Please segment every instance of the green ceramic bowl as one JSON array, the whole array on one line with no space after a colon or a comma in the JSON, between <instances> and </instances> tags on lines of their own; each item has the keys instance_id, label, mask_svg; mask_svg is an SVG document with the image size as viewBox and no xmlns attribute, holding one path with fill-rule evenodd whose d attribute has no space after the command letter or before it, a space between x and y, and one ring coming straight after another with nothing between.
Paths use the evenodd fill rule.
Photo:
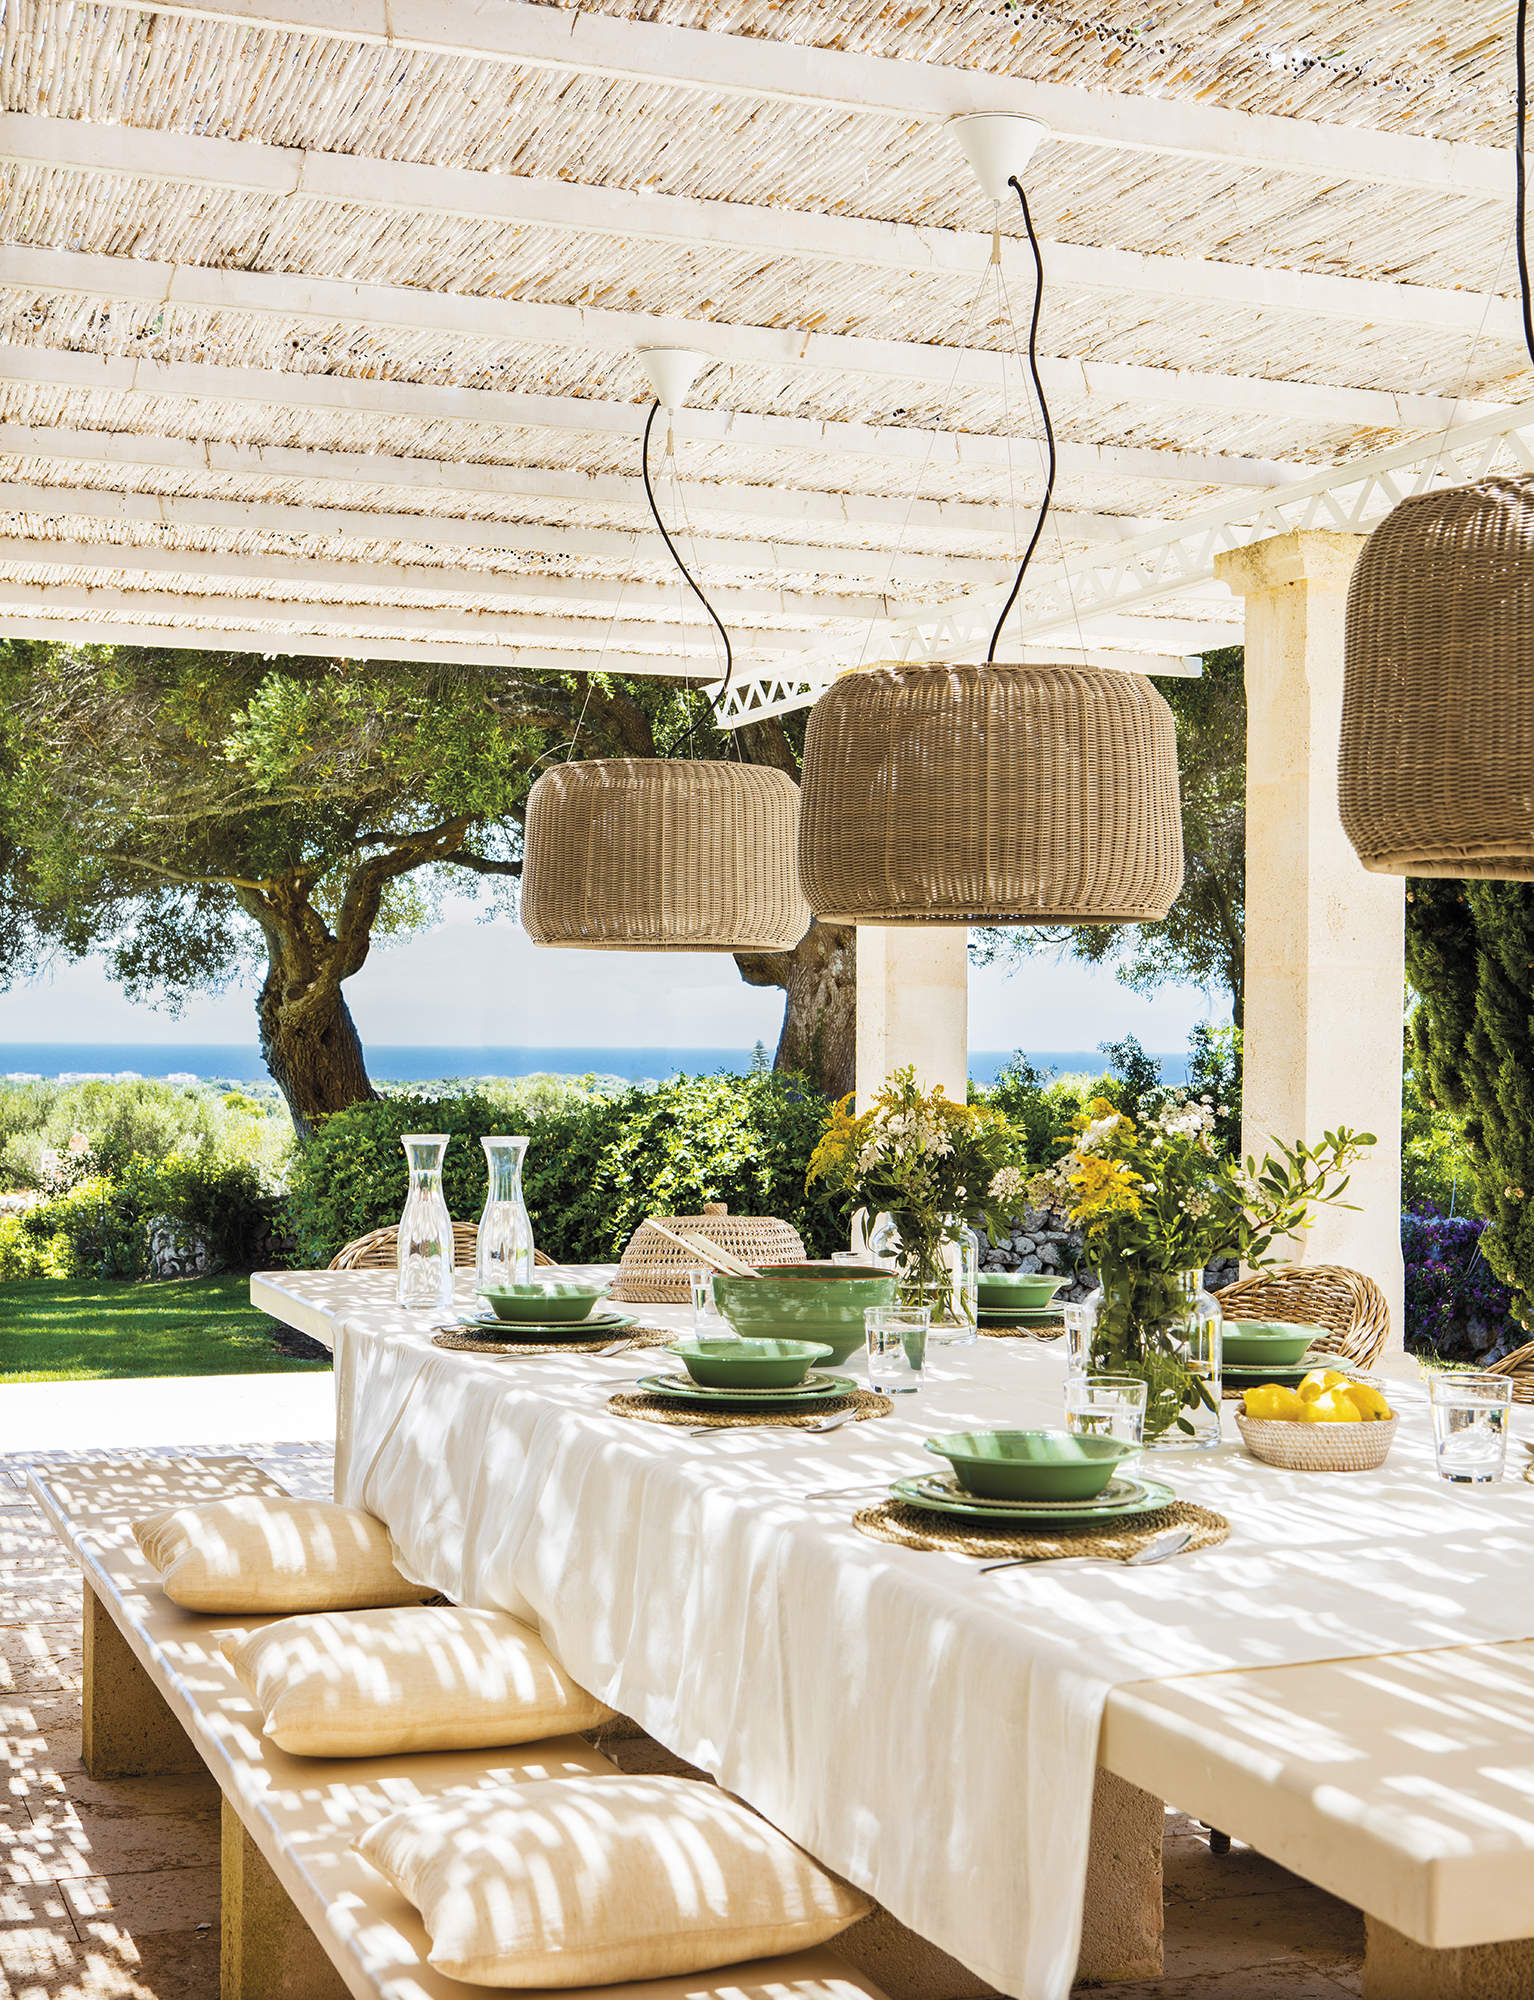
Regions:
<instances>
[{"instance_id":1,"label":"green ceramic bowl","mask_svg":"<svg viewBox=\"0 0 1534 2000\"><path fill-rule=\"evenodd\" d=\"M981 1304L1000 1307L1038 1309L1049 1305L1057 1291L1069 1283L1070 1279L1063 1275L981 1272L978 1278L978 1296Z\"/></svg>"},{"instance_id":2,"label":"green ceramic bowl","mask_svg":"<svg viewBox=\"0 0 1534 2000\"><path fill-rule=\"evenodd\" d=\"M1122 1459L1134 1454L1136 1447L1111 1437L1072 1434L1062 1429L949 1434L925 1439L925 1449L950 1461L961 1487L984 1498L1028 1500L1073 1500L1093 1498L1105 1489Z\"/></svg>"},{"instance_id":3,"label":"green ceramic bowl","mask_svg":"<svg viewBox=\"0 0 1534 2000\"><path fill-rule=\"evenodd\" d=\"M832 1350L824 1343L794 1340L752 1339L701 1342L685 1341L674 1342L671 1350L679 1355L693 1380L702 1387L751 1389L788 1388L801 1383L812 1363L830 1358Z\"/></svg>"},{"instance_id":4,"label":"green ceramic bowl","mask_svg":"<svg viewBox=\"0 0 1534 2000\"><path fill-rule=\"evenodd\" d=\"M480 1296L489 1303L498 1319L505 1321L575 1322L587 1318L600 1300L607 1296L612 1287L572 1281L534 1282L480 1292Z\"/></svg>"},{"instance_id":5,"label":"green ceramic bowl","mask_svg":"<svg viewBox=\"0 0 1534 2000\"><path fill-rule=\"evenodd\" d=\"M1227 1319L1222 1328L1222 1355L1224 1360L1243 1366L1289 1365L1298 1362L1318 1336L1320 1329L1313 1325L1233 1319Z\"/></svg>"},{"instance_id":6,"label":"green ceramic bowl","mask_svg":"<svg viewBox=\"0 0 1534 2000\"><path fill-rule=\"evenodd\" d=\"M873 1267L841 1266L825 1262L763 1267L753 1278L716 1274L713 1291L717 1306L739 1337L750 1339L809 1340L825 1344L834 1363L841 1363L864 1346L864 1309L894 1303L895 1281L893 1273Z\"/></svg>"}]
</instances>

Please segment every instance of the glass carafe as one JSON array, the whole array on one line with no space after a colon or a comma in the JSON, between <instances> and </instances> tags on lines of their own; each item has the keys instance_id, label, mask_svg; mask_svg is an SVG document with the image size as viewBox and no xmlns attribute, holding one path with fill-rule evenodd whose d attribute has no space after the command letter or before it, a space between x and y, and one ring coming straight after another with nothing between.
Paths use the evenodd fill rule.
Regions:
<instances>
[{"instance_id":1,"label":"glass carafe","mask_svg":"<svg viewBox=\"0 0 1534 2000\"><path fill-rule=\"evenodd\" d=\"M476 1266L476 1289L482 1292L531 1281L534 1264L534 1244L531 1224L522 1194L522 1164L530 1140L524 1136L487 1136L480 1140L487 1160L487 1196L478 1227Z\"/></svg>"},{"instance_id":2,"label":"glass carafe","mask_svg":"<svg viewBox=\"0 0 1534 2000\"><path fill-rule=\"evenodd\" d=\"M409 1168L409 1189L397 1236L397 1301L400 1306L420 1310L439 1310L452 1304L454 1254L452 1224L442 1186L442 1163L451 1135L403 1135L401 1141Z\"/></svg>"}]
</instances>

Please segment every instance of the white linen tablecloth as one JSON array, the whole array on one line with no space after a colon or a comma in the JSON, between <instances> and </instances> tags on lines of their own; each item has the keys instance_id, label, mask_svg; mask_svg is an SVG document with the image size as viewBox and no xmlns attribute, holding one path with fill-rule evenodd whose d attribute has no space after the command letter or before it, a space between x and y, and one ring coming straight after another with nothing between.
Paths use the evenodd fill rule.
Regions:
<instances>
[{"instance_id":1,"label":"white linen tablecloth","mask_svg":"<svg viewBox=\"0 0 1534 2000\"><path fill-rule=\"evenodd\" d=\"M1017 2000L1065 2000L1076 1963L1100 1714L1111 1687L1133 1680L1534 1637L1534 1489L1513 1476L1494 1488L1449 1487L1435 1479L1426 1399L1417 1384L1390 1383L1401 1421L1389 1464L1372 1475L1287 1474L1256 1463L1232 1436L1218 1451L1148 1454L1144 1468L1232 1521L1228 1543L1151 1568L1047 1565L982 1574L971 1559L874 1542L850 1525L863 1500L810 1498L815 1492L932 1468L922 1437L951 1429L1060 1423L1059 1348L1005 1340L934 1351L926 1386L887 1419L827 1433L718 1432L704 1439L606 1414L607 1395L657 1366L660 1356L497 1358L442 1352L421 1335L383 1333L349 1321L337 1334L338 1499L367 1507L389 1525L405 1572L462 1603L500 1607L535 1620L576 1679L733 1792L920 1933Z\"/></svg>"}]
</instances>

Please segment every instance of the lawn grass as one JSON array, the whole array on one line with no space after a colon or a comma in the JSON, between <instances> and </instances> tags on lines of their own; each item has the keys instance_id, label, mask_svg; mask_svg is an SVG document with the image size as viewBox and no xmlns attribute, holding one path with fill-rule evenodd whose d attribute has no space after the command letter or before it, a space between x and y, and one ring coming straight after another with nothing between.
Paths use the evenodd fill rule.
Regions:
<instances>
[{"instance_id":1,"label":"lawn grass","mask_svg":"<svg viewBox=\"0 0 1534 2000\"><path fill-rule=\"evenodd\" d=\"M259 1373L328 1368L329 1361L299 1360L276 1351L271 1340L279 1323L250 1307L246 1277L220 1276L155 1283L37 1279L0 1283L0 1383Z\"/></svg>"}]
</instances>

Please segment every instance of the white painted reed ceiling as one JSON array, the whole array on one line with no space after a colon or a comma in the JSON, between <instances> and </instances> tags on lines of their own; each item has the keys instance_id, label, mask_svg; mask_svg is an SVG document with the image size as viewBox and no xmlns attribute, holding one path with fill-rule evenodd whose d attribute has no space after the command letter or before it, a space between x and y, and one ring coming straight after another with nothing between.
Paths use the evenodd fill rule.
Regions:
<instances>
[{"instance_id":1,"label":"white painted reed ceiling","mask_svg":"<svg viewBox=\"0 0 1534 2000\"><path fill-rule=\"evenodd\" d=\"M1015 352L1033 281L1019 214L1002 210L1004 296L987 270L992 218L943 122L966 109L1019 109L1050 124L1029 179L1048 274L1039 346L1062 454L1055 517L1021 608L1037 627L1093 565L1185 535L1210 512L1256 512L1289 486L1414 445L1480 426L1534 395L1513 296L1511 0L1016 0L586 0L0 0L0 628L20 633L709 674L713 649L647 521L636 469L648 391L631 349L642 340L685 340L712 355L676 425L677 468L660 494L735 636L744 674L792 674L798 655L852 659L917 613L998 593L1041 486L1040 421ZM1239 635L1240 607L1185 564L1167 590L1076 625L1081 646L1174 655Z\"/></svg>"}]
</instances>

